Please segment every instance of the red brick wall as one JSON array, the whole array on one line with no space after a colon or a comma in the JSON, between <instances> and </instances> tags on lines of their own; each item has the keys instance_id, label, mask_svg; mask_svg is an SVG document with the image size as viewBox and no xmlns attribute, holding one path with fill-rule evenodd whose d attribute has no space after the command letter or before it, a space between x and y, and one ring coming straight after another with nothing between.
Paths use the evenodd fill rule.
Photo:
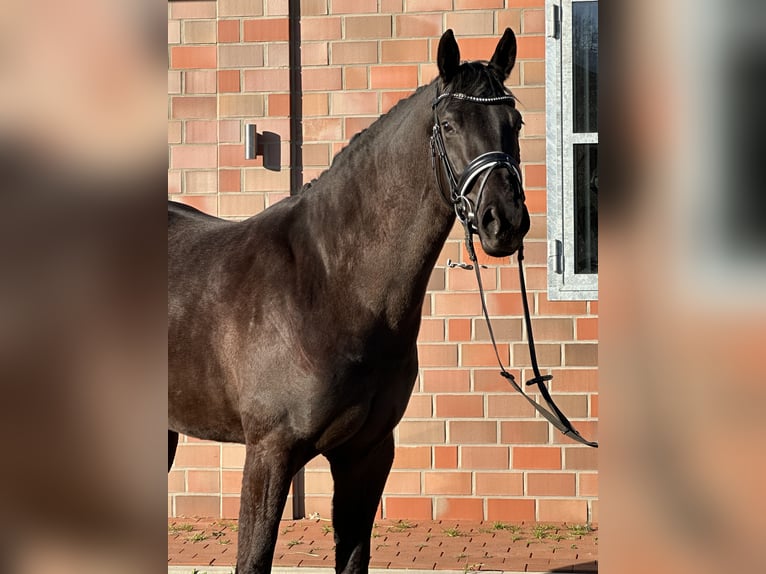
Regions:
<instances>
[{"instance_id":1,"label":"red brick wall","mask_svg":"<svg viewBox=\"0 0 766 574\"><path fill-rule=\"evenodd\" d=\"M521 143L525 188L533 223L526 246L527 279L542 370L556 375L550 389L558 403L587 437L597 437L598 397L597 383L598 311L597 302L553 302L546 297L546 246L544 21L543 0L303 0L302 5L303 160L305 181L319 174L349 139L399 100L436 75L435 54L441 32L453 27L464 59L488 59L506 25L515 29L519 44L518 63L507 83L519 98L525 122ZM421 371L408 410L396 432L397 454L381 505L387 518L442 518L598 522L597 452L568 441L543 420L498 375L471 272L445 268L446 259L466 258L457 229L448 241L434 271L425 303L420 340ZM287 0L219 0L215 2L169 2L169 196L223 217L242 218L257 213L290 192L289 93ZM169 515L237 516L244 447L183 439L168 481ZM531 376L515 266L493 263L483 274L502 358L523 381ZM256 123L259 132L273 131L282 138L282 171L267 171L259 159L244 161L244 121ZM326 461L320 456L306 468L306 512L329 516L332 484Z\"/></svg>"}]
</instances>

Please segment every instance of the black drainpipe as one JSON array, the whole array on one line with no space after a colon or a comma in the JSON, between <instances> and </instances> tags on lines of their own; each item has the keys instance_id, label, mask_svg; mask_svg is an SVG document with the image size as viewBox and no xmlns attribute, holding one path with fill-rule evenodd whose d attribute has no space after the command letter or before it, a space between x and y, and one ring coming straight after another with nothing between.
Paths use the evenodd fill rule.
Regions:
<instances>
[{"instance_id":1,"label":"black drainpipe","mask_svg":"<svg viewBox=\"0 0 766 574\"><path fill-rule=\"evenodd\" d=\"M301 0L289 0L289 50L290 86L290 194L294 195L300 192L303 182L302 145L303 140L302 129L302 97L301 52L301 15L300 6ZM305 468L301 468L294 477L292 483L292 509L293 519L300 519L305 517Z\"/></svg>"}]
</instances>

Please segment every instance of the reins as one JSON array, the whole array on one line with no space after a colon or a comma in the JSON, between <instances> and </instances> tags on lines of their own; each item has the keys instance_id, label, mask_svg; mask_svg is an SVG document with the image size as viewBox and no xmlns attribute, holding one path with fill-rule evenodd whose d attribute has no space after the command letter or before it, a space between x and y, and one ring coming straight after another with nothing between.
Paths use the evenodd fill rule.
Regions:
<instances>
[{"instance_id":1,"label":"reins","mask_svg":"<svg viewBox=\"0 0 766 574\"><path fill-rule=\"evenodd\" d=\"M579 433L553 400L545 383L553 379L553 375L542 375L537 360L523 268L523 245L517 250L519 277L529 351L534 377L526 382L526 386L536 384L548 408L541 405L528 395L502 364L487 307L480 269L473 242L473 233L477 232L475 224L475 208L478 207L487 179L494 169L501 167L507 169L513 175L517 193L523 194L520 171L515 161L504 152L488 152L472 160L458 179L448 158L436 109L438 102L449 97L484 104L502 103L514 99L510 95L491 98L476 97L458 93L443 93L433 100L434 122L431 139L432 165L440 192L444 200L453 208L465 231L465 244L473 266L448 262L449 267L474 268L479 290L482 310L501 375L552 425L569 438L588 446L598 448L598 442L587 440ZM437 155L440 160L449 182L450 190L449 200L443 189L442 182L437 166ZM476 201L472 202L466 195L482 173L486 174L480 183Z\"/></svg>"}]
</instances>

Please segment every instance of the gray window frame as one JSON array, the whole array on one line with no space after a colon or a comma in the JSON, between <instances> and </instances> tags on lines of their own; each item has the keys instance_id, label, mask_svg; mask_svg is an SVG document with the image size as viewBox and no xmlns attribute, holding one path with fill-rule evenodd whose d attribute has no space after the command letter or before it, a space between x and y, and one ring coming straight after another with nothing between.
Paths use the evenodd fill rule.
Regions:
<instances>
[{"instance_id":1,"label":"gray window frame","mask_svg":"<svg viewBox=\"0 0 766 574\"><path fill-rule=\"evenodd\" d=\"M574 2L594 0L546 0L546 141L547 197L548 277L548 299L553 300L598 300L598 274L574 273L575 248L574 225L574 144L598 144L598 133L573 133L573 101L572 78L573 74L572 35L572 6Z\"/></svg>"}]
</instances>

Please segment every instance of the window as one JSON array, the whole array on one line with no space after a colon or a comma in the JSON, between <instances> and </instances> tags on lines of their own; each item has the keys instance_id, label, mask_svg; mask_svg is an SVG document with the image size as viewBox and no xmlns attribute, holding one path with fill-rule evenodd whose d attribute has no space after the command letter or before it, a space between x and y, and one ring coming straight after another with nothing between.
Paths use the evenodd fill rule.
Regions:
<instances>
[{"instance_id":1,"label":"window","mask_svg":"<svg viewBox=\"0 0 766 574\"><path fill-rule=\"evenodd\" d=\"M546 60L547 182L549 260L548 269L548 297L553 300L597 299L598 295L598 49L598 2L594 0L547 0Z\"/></svg>"}]
</instances>

